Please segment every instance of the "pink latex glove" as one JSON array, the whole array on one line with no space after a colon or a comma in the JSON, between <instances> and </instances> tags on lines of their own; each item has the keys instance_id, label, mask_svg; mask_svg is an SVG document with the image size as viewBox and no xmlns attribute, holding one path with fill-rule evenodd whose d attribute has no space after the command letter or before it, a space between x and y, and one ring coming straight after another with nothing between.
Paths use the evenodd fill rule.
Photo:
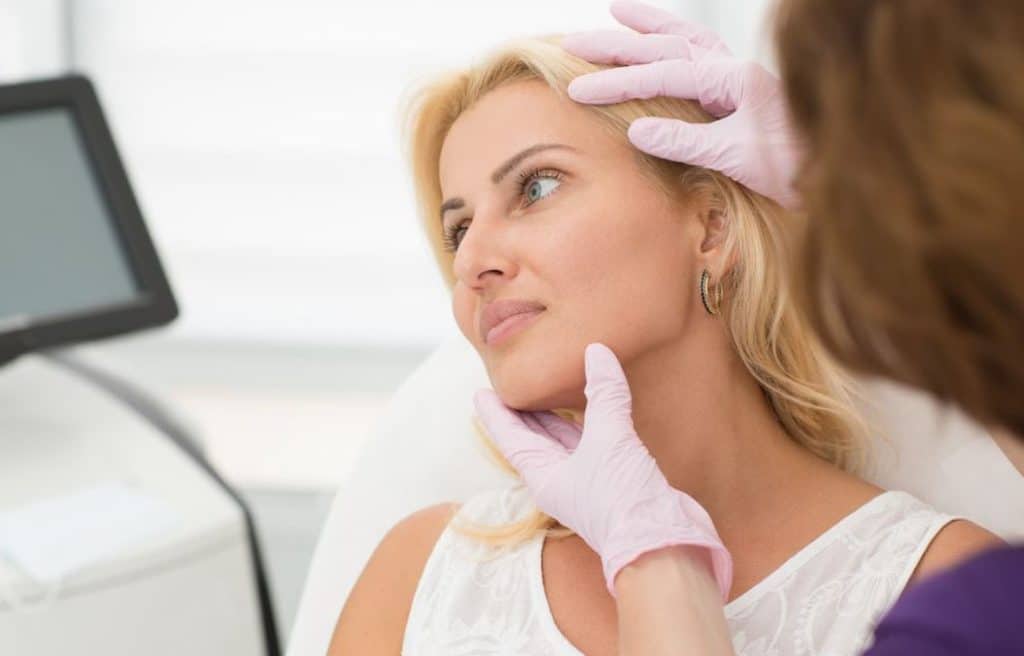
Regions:
<instances>
[{"instance_id":1,"label":"pink latex glove","mask_svg":"<svg viewBox=\"0 0 1024 656\"><path fill-rule=\"evenodd\" d=\"M618 571L644 553L674 545L706 548L723 603L727 600L732 581L732 557L721 541L707 512L691 496L671 487L634 429L631 414L631 396L626 377L615 354L604 344L592 343L585 349L586 401L583 429L551 412L522 412L509 409L491 389L481 389L473 396L478 415L497 447L522 476L538 508L573 530L600 556L609 593L615 598L614 581Z\"/></svg>"},{"instance_id":2,"label":"pink latex glove","mask_svg":"<svg viewBox=\"0 0 1024 656\"><path fill-rule=\"evenodd\" d=\"M609 7L616 20L639 33L616 30L597 30L566 35L560 45L570 53L594 63L624 65L576 77L568 87L569 96L581 103L603 104L665 96L698 101L704 109L720 120L705 124L655 117L637 119L629 126L628 137L638 149L655 156L715 170L793 210L799 201L792 182L802 152L790 127L780 81L758 63L735 58L718 35L703 26L683 20L663 10L637 2L617 0Z\"/></svg>"}]
</instances>

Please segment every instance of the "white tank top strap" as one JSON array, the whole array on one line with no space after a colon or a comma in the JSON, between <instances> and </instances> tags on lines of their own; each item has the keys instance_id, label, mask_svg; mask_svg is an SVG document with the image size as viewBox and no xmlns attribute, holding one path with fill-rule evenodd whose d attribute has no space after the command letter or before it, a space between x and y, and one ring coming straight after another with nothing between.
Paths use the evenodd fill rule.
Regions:
<instances>
[{"instance_id":1,"label":"white tank top strap","mask_svg":"<svg viewBox=\"0 0 1024 656\"><path fill-rule=\"evenodd\" d=\"M787 655L842 656L858 654L868 645L874 622L899 596L935 535L956 517L940 513L906 492L892 491L880 494L835 524L752 588L726 605L725 610L737 656ZM557 628L544 589L541 562L543 535L511 548L490 547L454 531L449 524L435 545L415 593L403 643L403 655L528 653L573 656L582 655ZM479 523L496 525L518 520L534 507L528 489L521 484L485 491L465 501L457 516Z\"/></svg>"},{"instance_id":2,"label":"white tank top strap","mask_svg":"<svg viewBox=\"0 0 1024 656\"><path fill-rule=\"evenodd\" d=\"M935 535L950 522L958 518L937 511L906 492L888 491L875 497L839 521L756 585L726 605L725 609L737 656L775 653L795 656L860 655L869 644L875 622L899 597Z\"/></svg>"},{"instance_id":3,"label":"white tank top strap","mask_svg":"<svg viewBox=\"0 0 1024 656\"><path fill-rule=\"evenodd\" d=\"M422 574L414 596L403 639L402 656L471 655L517 653L555 656L562 653L539 627L527 555L531 545L540 543L542 536L511 548L494 548L455 532L450 522L435 545ZM480 524L498 525L521 519L532 507L532 501L524 486L520 485L488 490L472 497L462 504L453 521L464 518Z\"/></svg>"}]
</instances>

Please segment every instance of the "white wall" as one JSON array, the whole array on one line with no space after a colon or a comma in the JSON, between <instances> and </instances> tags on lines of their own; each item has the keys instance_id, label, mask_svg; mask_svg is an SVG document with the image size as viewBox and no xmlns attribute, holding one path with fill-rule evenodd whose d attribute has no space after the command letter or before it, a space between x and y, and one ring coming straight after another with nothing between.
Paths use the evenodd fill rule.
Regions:
<instances>
[{"instance_id":1,"label":"white wall","mask_svg":"<svg viewBox=\"0 0 1024 656\"><path fill-rule=\"evenodd\" d=\"M13 82L21 79L59 74L66 68L66 61L63 4L60 0L0 0L0 82Z\"/></svg>"},{"instance_id":2,"label":"white wall","mask_svg":"<svg viewBox=\"0 0 1024 656\"><path fill-rule=\"evenodd\" d=\"M719 33L736 56L746 59L754 59L771 70L776 70L772 55L766 21L775 0L677 0L673 5L680 15L709 26Z\"/></svg>"},{"instance_id":3,"label":"white wall","mask_svg":"<svg viewBox=\"0 0 1024 656\"><path fill-rule=\"evenodd\" d=\"M399 96L410 84L434 71L469 59L511 35L621 26L611 18L603 0L520 0L504 3L457 0L379 2L211 0L68 0L72 28L67 41L61 2L54 0L0 0L0 71L13 76L43 75L61 71L66 41L73 42L73 65L93 77L184 312L168 334L174 338L409 347L431 345L453 327L448 298L418 228L405 161L400 158L396 109ZM716 27L741 56L756 56L755 32L766 0L666 0L655 3Z\"/></svg>"}]
</instances>

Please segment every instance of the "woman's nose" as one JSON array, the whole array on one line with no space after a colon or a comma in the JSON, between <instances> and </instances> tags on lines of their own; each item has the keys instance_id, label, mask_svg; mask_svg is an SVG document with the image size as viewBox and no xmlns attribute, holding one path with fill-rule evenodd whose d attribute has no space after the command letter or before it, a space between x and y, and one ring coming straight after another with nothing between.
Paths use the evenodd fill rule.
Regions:
<instances>
[{"instance_id":1,"label":"woman's nose","mask_svg":"<svg viewBox=\"0 0 1024 656\"><path fill-rule=\"evenodd\" d=\"M485 275L489 272L504 276L510 275L515 270L508 243L507 218L499 214L482 215L478 213L464 230L454 257L453 270L455 276L468 286L479 285Z\"/></svg>"}]
</instances>

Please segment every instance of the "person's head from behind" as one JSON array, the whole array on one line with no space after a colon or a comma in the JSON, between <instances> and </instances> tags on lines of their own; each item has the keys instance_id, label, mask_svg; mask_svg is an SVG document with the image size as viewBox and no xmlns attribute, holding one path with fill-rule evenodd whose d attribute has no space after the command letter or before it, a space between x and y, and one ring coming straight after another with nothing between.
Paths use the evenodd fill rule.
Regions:
<instances>
[{"instance_id":1,"label":"person's head from behind","mask_svg":"<svg viewBox=\"0 0 1024 656\"><path fill-rule=\"evenodd\" d=\"M775 37L786 95L795 126L807 142L808 156L799 179L809 217L793 281L813 327L836 357L855 370L908 383L959 405L976 419L1024 435L1024 151L1024 14L1018 0L912 2L787 0L779 5Z\"/></svg>"},{"instance_id":2,"label":"person's head from behind","mask_svg":"<svg viewBox=\"0 0 1024 656\"><path fill-rule=\"evenodd\" d=\"M578 417L585 405L583 354L587 343L602 342L613 350L629 375L631 364L643 359L656 362L660 353L690 354L695 379L709 366L736 367L757 379L784 427L794 439L835 464L847 465L859 449L842 373L824 358L822 351L790 310L784 282L785 214L777 205L716 173L644 155L630 144L626 132L631 120L650 115L705 122L711 119L695 104L665 97L603 106L583 106L569 99L565 90L573 77L603 68L571 56L558 45L557 36L511 42L477 65L439 78L418 90L407 107L406 136L421 217L440 269L452 292L452 309L460 330L479 353L496 392L508 406L521 410L569 410ZM488 344L478 325L486 303L501 299L524 299L544 306L521 330ZM700 281L708 273L707 298L702 298Z\"/></svg>"}]
</instances>

